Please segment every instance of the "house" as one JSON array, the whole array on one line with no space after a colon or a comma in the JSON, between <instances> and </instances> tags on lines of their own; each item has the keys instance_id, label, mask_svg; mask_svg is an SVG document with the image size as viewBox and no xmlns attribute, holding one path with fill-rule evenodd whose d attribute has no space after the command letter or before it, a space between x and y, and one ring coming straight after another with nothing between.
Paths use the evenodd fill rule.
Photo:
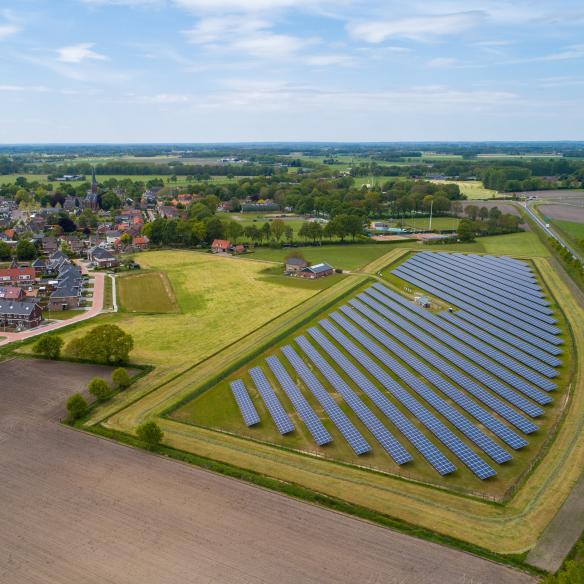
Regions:
<instances>
[{"instance_id":1,"label":"house","mask_svg":"<svg viewBox=\"0 0 584 584\"><path fill-rule=\"evenodd\" d=\"M38 303L34 302L30 302L6 300L0 300L0 326L20 329L37 327L42 322L42 312Z\"/></svg>"},{"instance_id":2,"label":"house","mask_svg":"<svg viewBox=\"0 0 584 584\"><path fill-rule=\"evenodd\" d=\"M36 272L34 268L30 267L12 267L4 269L0 269L0 285L6 285L23 286L33 284L36 278Z\"/></svg>"},{"instance_id":3,"label":"house","mask_svg":"<svg viewBox=\"0 0 584 584\"><path fill-rule=\"evenodd\" d=\"M149 245L149 239L147 236L141 235L140 236L134 237L132 244L133 247L139 250L143 250L148 249Z\"/></svg>"},{"instance_id":4,"label":"house","mask_svg":"<svg viewBox=\"0 0 584 584\"><path fill-rule=\"evenodd\" d=\"M234 253L237 254L241 254L246 252L246 250L245 245L241 244L237 244L232 248Z\"/></svg>"},{"instance_id":5,"label":"house","mask_svg":"<svg viewBox=\"0 0 584 584\"><path fill-rule=\"evenodd\" d=\"M212 253L226 253L230 251L231 245L230 241L226 240L215 239L212 243L211 247Z\"/></svg>"},{"instance_id":6,"label":"house","mask_svg":"<svg viewBox=\"0 0 584 584\"><path fill-rule=\"evenodd\" d=\"M57 239L53 236L46 236L42 241L42 248L45 253L50 254L58 250L59 245Z\"/></svg>"},{"instance_id":7,"label":"house","mask_svg":"<svg viewBox=\"0 0 584 584\"><path fill-rule=\"evenodd\" d=\"M308 266L304 268L297 272L297 275L304 278L313 279L328 276L334 273L334 269L329 265L325 263L322 263L311 266Z\"/></svg>"},{"instance_id":8,"label":"house","mask_svg":"<svg viewBox=\"0 0 584 584\"><path fill-rule=\"evenodd\" d=\"M80 269L76 266L67 261L60 268L57 278L58 283L56 289L51 293L48 304L48 309L51 311L69 310L79 308L81 302L83 281Z\"/></svg>"},{"instance_id":9,"label":"house","mask_svg":"<svg viewBox=\"0 0 584 584\"><path fill-rule=\"evenodd\" d=\"M163 205L158 208L159 213L162 218L171 219L177 219L179 216L179 212L175 207L171 206L165 206Z\"/></svg>"},{"instance_id":10,"label":"house","mask_svg":"<svg viewBox=\"0 0 584 584\"><path fill-rule=\"evenodd\" d=\"M117 259L114 254L102 247L97 246L89 249L87 255L88 259L95 267L100 268L109 268L117 266L119 263Z\"/></svg>"},{"instance_id":11,"label":"house","mask_svg":"<svg viewBox=\"0 0 584 584\"><path fill-rule=\"evenodd\" d=\"M10 286L6 286L4 287L0 287L0 299L4 300L20 300L24 298L25 294L24 290L20 287Z\"/></svg>"},{"instance_id":12,"label":"house","mask_svg":"<svg viewBox=\"0 0 584 584\"><path fill-rule=\"evenodd\" d=\"M308 262L301 258L296 257L292 257L285 260L285 273L295 273L300 271L308 266Z\"/></svg>"}]
</instances>

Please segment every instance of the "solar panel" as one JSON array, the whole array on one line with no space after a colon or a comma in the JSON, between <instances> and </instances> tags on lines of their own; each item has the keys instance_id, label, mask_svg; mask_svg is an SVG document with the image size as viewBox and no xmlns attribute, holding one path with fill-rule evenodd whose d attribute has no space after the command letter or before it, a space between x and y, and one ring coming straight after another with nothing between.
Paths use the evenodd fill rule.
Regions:
<instances>
[{"instance_id":1,"label":"solar panel","mask_svg":"<svg viewBox=\"0 0 584 584\"><path fill-rule=\"evenodd\" d=\"M339 314L335 312L329 316L364 348L419 396L428 403L464 435L473 442L497 463L504 463L511 459L511 455L494 441L475 426L464 416L437 394L399 362L392 358L388 352L383 349Z\"/></svg>"},{"instance_id":2,"label":"solar panel","mask_svg":"<svg viewBox=\"0 0 584 584\"><path fill-rule=\"evenodd\" d=\"M538 403L544 405L551 402L552 398L502 367L478 353L449 335L438 329L412 311L413 305L405 309L401 304L402 297L388 290L382 295L368 288L367 293L371 292L374 297L411 323L415 324L423 330L431 334L443 343L456 350L459 354L463 355L474 364L478 364L484 369L514 388L520 391Z\"/></svg>"},{"instance_id":3,"label":"solar panel","mask_svg":"<svg viewBox=\"0 0 584 584\"><path fill-rule=\"evenodd\" d=\"M455 304L461 306L461 302L471 305L493 315L504 319L520 328L547 340L554 339L556 335L560 333L560 329L552 325L544 323L540 320L524 314L503 305L482 297L478 293L473 293L454 283L442 283L437 277L431 278L428 274L413 267L402 265L391 272L399 277Z\"/></svg>"},{"instance_id":4,"label":"solar panel","mask_svg":"<svg viewBox=\"0 0 584 584\"><path fill-rule=\"evenodd\" d=\"M459 328L486 342L513 357L517 360L537 371L550 378L556 377L558 373L556 369L537 358L508 343L503 340L460 318L457 314L446 311L439 313L440 318L447 320ZM551 360L557 367L561 362L557 359L551 357Z\"/></svg>"},{"instance_id":5,"label":"solar panel","mask_svg":"<svg viewBox=\"0 0 584 584\"><path fill-rule=\"evenodd\" d=\"M466 268L452 268L432 258L414 256L402 265L418 269L424 275L438 282L444 281L450 285L455 285L457 289L474 297L474 294L478 294L478 298L487 304L506 311L510 310L512 314L523 313L548 324L556 324L556 319L552 317L553 311L549 308L522 298L520 290L512 293L508 293L502 290L492 291L492 278L486 278L481 282L474 276L469 276Z\"/></svg>"},{"instance_id":6,"label":"solar panel","mask_svg":"<svg viewBox=\"0 0 584 584\"><path fill-rule=\"evenodd\" d=\"M281 363L276 356L271 356L266 359L268 365L281 386L310 432L317 445L322 446L331 442L332 437L314 411L306 399L293 381L285 368Z\"/></svg>"},{"instance_id":7,"label":"solar panel","mask_svg":"<svg viewBox=\"0 0 584 584\"><path fill-rule=\"evenodd\" d=\"M431 344L424 345L392 325L390 321L386 319L357 300L350 300L349 304L372 321L379 327L397 339L405 346L445 375L452 381L489 407L503 418L526 434L533 432L537 429L536 425L502 401L476 383L468 376L450 364L447 357L440 352L440 356L426 347L430 347L439 352L431 338L422 334L419 340L423 342L430 341ZM372 307L377 306L380 311L386 310L372 299L369 299ZM366 296L362 300L366 302Z\"/></svg>"},{"instance_id":8,"label":"solar panel","mask_svg":"<svg viewBox=\"0 0 584 584\"><path fill-rule=\"evenodd\" d=\"M345 438L349 445L357 455L365 454L372 449L360 432L325 389L320 382L291 346L286 346L282 348L282 352L307 387L321 405L331 420Z\"/></svg>"},{"instance_id":9,"label":"solar panel","mask_svg":"<svg viewBox=\"0 0 584 584\"><path fill-rule=\"evenodd\" d=\"M343 398L349 406L386 451L398 465L409 462L413 459L407 451L349 386L343 380L327 362L304 337L299 337L295 341L332 386Z\"/></svg>"},{"instance_id":10,"label":"solar panel","mask_svg":"<svg viewBox=\"0 0 584 584\"><path fill-rule=\"evenodd\" d=\"M422 319L436 326L450 334L443 333L434 326L424 325L426 330L476 362L492 373L500 377L507 375L507 371L492 363L475 351L479 351L494 361L514 372L546 391L552 391L557 387L554 383L504 354L435 315L414 304L397 294L391 293L389 297L415 314L416 318L413 322L420 324ZM509 375L510 385L523 392L534 400L538 401L537 393L531 391L531 386L521 379ZM464 341L469 347L465 347L460 341Z\"/></svg>"},{"instance_id":11,"label":"solar panel","mask_svg":"<svg viewBox=\"0 0 584 584\"><path fill-rule=\"evenodd\" d=\"M423 405L406 391L383 370L369 357L328 321L323 320L318 323L386 389L395 398L430 431L479 478L485 479L495 475L496 471L486 463L451 431ZM308 331L312 335L313 328Z\"/></svg>"},{"instance_id":12,"label":"solar panel","mask_svg":"<svg viewBox=\"0 0 584 584\"><path fill-rule=\"evenodd\" d=\"M261 396L271 416L274 421L279 432L283 435L288 433L294 431L294 426L292 422L279 400L265 375L260 367L255 367L248 371Z\"/></svg>"},{"instance_id":13,"label":"solar panel","mask_svg":"<svg viewBox=\"0 0 584 584\"><path fill-rule=\"evenodd\" d=\"M386 416L422 455L441 475L446 475L457 469L440 451L400 410L333 345L316 329L310 329L309 333L331 358ZM295 340L299 342L300 337Z\"/></svg>"},{"instance_id":14,"label":"solar panel","mask_svg":"<svg viewBox=\"0 0 584 584\"><path fill-rule=\"evenodd\" d=\"M416 339L422 342L445 359L487 387L531 417L536 417L543 414L543 409L537 406L500 382L459 354L451 350L441 342L427 334L385 307L369 295L379 294L374 290L368 289L369 294L360 294L356 297L381 314L392 323L397 325Z\"/></svg>"},{"instance_id":15,"label":"solar panel","mask_svg":"<svg viewBox=\"0 0 584 584\"><path fill-rule=\"evenodd\" d=\"M254 425L260 422L260 417L252 401L242 380L236 380L231 382L230 383L230 387L243 418L245 424L249 427Z\"/></svg>"},{"instance_id":16,"label":"solar panel","mask_svg":"<svg viewBox=\"0 0 584 584\"><path fill-rule=\"evenodd\" d=\"M415 356L370 322L361 316L353 309L343 305L339 310L350 318L364 330L402 360L423 378L430 382L448 397L515 450L527 445L527 441L511 430L486 410L477 404L464 393L458 389L421 360ZM363 307L367 313L373 312Z\"/></svg>"}]
</instances>

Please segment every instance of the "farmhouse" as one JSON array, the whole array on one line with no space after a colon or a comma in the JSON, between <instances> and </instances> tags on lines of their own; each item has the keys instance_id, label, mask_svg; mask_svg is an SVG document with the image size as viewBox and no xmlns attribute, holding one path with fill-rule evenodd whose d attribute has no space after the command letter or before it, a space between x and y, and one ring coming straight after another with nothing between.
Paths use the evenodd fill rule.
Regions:
<instances>
[{"instance_id":1,"label":"farmhouse","mask_svg":"<svg viewBox=\"0 0 584 584\"><path fill-rule=\"evenodd\" d=\"M0 269L0 285L6 284L18 286L24 286L34 283L36 276L36 272L34 268L30 267L11 267L4 269Z\"/></svg>"},{"instance_id":2,"label":"farmhouse","mask_svg":"<svg viewBox=\"0 0 584 584\"><path fill-rule=\"evenodd\" d=\"M301 258L296 257L292 257L285 260L285 273L296 273L308 266L308 262Z\"/></svg>"},{"instance_id":3,"label":"farmhouse","mask_svg":"<svg viewBox=\"0 0 584 584\"><path fill-rule=\"evenodd\" d=\"M311 266L307 266L297 272L297 275L304 278L313 279L328 276L334 273L334 269L329 265L325 263L321 263Z\"/></svg>"},{"instance_id":4,"label":"farmhouse","mask_svg":"<svg viewBox=\"0 0 584 584\"><path fill-rule=\"evenodd\" d=\"M92 264L98 268L109 268L114 267L118 265L118 261L116 257L109 251L101 247L97 246L92 248L88 251L88 259Z\"/></svg>"},{"instance_id":5,"label":"farmhouse","mask_svg":"<svg viewBox=\"0 0 584 584\"><path fill-rule=\"evenodd\" d=\"M42 320L42 312L40 306L35 302L29 302L6 300L0 300L0 326L4 327L19 328L32 328L38 326Z\"/></svg>"},{"instance_id":6,"label":"farmhouse","mask_svg":"<svg viewBox=\"0 0 584 584\"><path fill-rule=\"evenodd\" d=\"M231 247L231 243L227 240L216 239L212 241L211 249L213 253L227 253Z\"/></svg>"}]
</instances>

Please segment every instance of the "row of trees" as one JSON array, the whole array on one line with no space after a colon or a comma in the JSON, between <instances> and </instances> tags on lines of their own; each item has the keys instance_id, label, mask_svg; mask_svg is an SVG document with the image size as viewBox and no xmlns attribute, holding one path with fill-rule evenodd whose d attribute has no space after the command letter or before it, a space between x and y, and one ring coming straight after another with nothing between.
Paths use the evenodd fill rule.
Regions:
<instances>
[{"instance_id":1,"label":"row of trees","mask_svg":"<svg viewBox=\"0 0 584 584\"><path fill-rule=\"evenodd\" d=\"M502 213L495 207L476 215L472 212L473 218L464 218L460 220L457 230L457 234L460 241L467 242L473 241L476 236L492 235L519 232L521 219L517 216L507 213ZM481 210L487 208L482 206Z\"/></svg>"}]
</instances>

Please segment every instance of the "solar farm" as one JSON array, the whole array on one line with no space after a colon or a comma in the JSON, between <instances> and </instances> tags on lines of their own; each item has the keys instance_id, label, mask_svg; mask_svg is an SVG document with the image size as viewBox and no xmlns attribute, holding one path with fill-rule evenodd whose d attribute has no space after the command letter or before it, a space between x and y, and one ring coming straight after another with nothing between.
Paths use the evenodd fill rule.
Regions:
<instances>
[{"instance_id":1,"label":"solar farm","mask_svg":"<svg viewBox=\"0 0 584 584\"><path fill-rule=\"evenodd\" d=\"M317 316L172 413L174 419L313 456L460 491L501 499L535 465L557 428L569 383L571 340L563 314L529 262L518 259L445 252L418 252L389 267L381 279L371 280ZM431 300L428 308L413 300L423 294Z\"/></svg>"}]
</instances>

